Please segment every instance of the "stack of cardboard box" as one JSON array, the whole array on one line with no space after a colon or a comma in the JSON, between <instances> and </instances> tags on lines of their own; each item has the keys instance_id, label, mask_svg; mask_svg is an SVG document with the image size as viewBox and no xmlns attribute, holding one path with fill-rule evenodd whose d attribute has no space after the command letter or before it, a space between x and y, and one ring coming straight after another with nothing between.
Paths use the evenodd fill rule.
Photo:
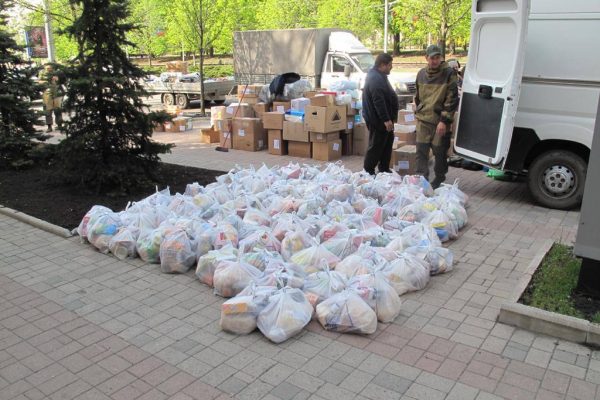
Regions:
<instances>
[{"instance_id":1,"label":"stack of cardboard box","mask_svg":"<svg viewBox=\"0 0 600 400\"><path fill-rule=\"evenodd\" d=\"M414 103L409 103L406 109L398 110L397 122L394 126L394 141L392 155L390 164L390 168L402 175L411 175L415 173L416 167L416 126L415 107Z\"/></svg>"},{"instance_id":2,"label":"stack of cardboard box","mask_svg":"<svg viewBox=\"0 0 600 400\"><path fill-rule=\"evenodd\" d=\"M304 123L305 131L309 133L309 139L312 149L312 158L317 160L326 161L330 161L340 159L342 154L342 141L339 134L346 131L347 127L347 106L337 106L335 103L335 96L328 94L313 96L310 100L310 105L305 107Z\"/></svg>"},{"instance_id":3,"label":"stack of cardboard box","mask_svg":"<svg viewBox=\"0 0 600 400\"><path fill-rule=\"evenodd\" d=\"M250 85L237 85L237 98L245 103L252 105L259 102L259 95L264 85L258 84L254 84Z\"/></svg>"}]
</instances>

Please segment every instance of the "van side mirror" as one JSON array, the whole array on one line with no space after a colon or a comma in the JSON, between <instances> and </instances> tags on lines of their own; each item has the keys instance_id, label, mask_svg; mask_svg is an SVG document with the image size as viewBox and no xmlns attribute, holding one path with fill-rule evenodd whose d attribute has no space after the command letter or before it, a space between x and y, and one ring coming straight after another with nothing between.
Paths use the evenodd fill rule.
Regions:
<instances>
[{"instance_id":1,"label":"van side mirror","mask_svg":"<svg viewBox=\"0 0 600 400\"><path fill-rule=\"evenodd\" d=\"M346 77L350 77L350 76L353 71L353 66L348 64L344 66L344 76Z\"/></svg>"}]
</instances>

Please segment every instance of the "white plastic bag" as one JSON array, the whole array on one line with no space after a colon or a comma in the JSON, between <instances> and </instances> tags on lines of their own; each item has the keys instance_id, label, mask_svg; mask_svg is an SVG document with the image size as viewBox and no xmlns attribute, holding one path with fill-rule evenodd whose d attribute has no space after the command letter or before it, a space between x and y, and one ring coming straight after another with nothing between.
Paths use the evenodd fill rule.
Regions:
<instances>
[{"instance_id":1,"label":"white plastic bag","mask_svg":"<svg viewBox=\"0 0 600 400\"><path fill-rule=\"evenodd\" d=\"M399 295L401 295L407 292L415 291L424 289L430 278L430 272L429 265L421 258L409 252L404 252L399 254L397 259L392 261L383 267L382 272Z\"/></svg>"},{"instance_id":2,"label":"white plastic bag","mask_svg":"<svg viewBox=\"0 0 600 400\"><path fill-rule=\"evenodd\" d=\"M260 331L270 340L276 343L280 343L297 334L309 323L312 317L313 307L308 301L301 290L294 288L286 288L281 289L270 297L267 306L260 312L257 321L257 325Z\"/></svg>"},{"instance_id":3,"label":"white plastic bag","mask_svg":"<svg viewBox=\"0 0 600 400\"><path fill-rule=\"evenodd\" d=\"M347 285L346 277L342 274L336 271L331 271L324 262L323 270L308 275L305 280L303 290L310 303L314 306L336 293L338 293L345 289Z\"/></svg>"},{"instance_id":4,"label":"white plastic bag","mask_svg":"<svg viewBox=\"0 0 600 400\"><path fill-rule=\"evenodd\" d=\"M238 255L237 249L230 245L228 245L218 250L213 250L202 256L198 259L197 268L195 273L200 281L212 287L214 283L214 273L218 263L225 260L236 260Z\"/></svg>"},{"instance_id":5,"label":"white plastic bag","mask_svg":"<svg viewBox=\"0 0 600 400\"><path fill-rule=\"evenodd\" d=\"M453 253L448 249L440 246L432 245L428 245L424 246L417 246L406 249L407 253L415 255L425 261L429 266L430 274L435 275L451 271L453 267Z\"/></svg>"},{"instance_id":6,"label":"white plastic bag","mask_svg":"<svg viewBox=\"0 0 600 400\"><path fill-rule=\"evenodd\" d=\"M371 334L375 332L377 327L377 316L371 307L359 296L353 290L345 290L340 293L336 294L316 306L316 313L318 320L325 330L344 333Z\"/></svg>"},{"instance_id":7,"label":"white plastic bag","mask_svg":"<svg viewBox=\"0 0 600 400\"><path fill-rule=\"evenodd\" d=\"M94 222L88 226L88 230L87 237L88 241L102 253L107 254L109 251L109 242L117 233L122 224L121 219L118 214L114 213L99 214L96 218L91 218L89 222Z\"/></svg>"},{"instance_id":8,"label":"white plastic bag","mask_svg":"<svg viewBox=\"0 0 600 400\"><path fill-rule=\"evenodd\" d=\"M185 231L181 230L175 230L175 231L168 233L163 239L160 246L160 257L161 271L164 273L186 273L194 264L196 260L196 255L192 248L192 245Z\"/></svg>"},{"instance_id":9,"label":"white plastic bag","mask_svg":"<svg viewBox=\"0 0 600 400\"><path fill-rule=\"evenodd\" d=\"M322 245L315 245L295 253L290 257L289 261L303 267L304 271L308 274L322 270L323 265L322 260L324 260L329 267L334 268L340 260L337 256L328 250Z\"/></svg>"},{"instance_id":10,"label":"white plastic bag","mask_svg":"<svg viewBox=\"0 0 600 400\"><path fill-rule=\"evenodd\" d=\"M225 260L219 262L216 267L213 280L215 294L224 297L232 297L236 295L240 292L254 280L261 276L261 271L254 267L238 260Z\"/></svg>"},{"instance_id":11,"label":"white plastic bag","mask_svg":"<svg viewBox=\"0 0 600 400\"><path fill-rule=\"evenodd\" d=\"M136 257L136 244L139 233L139 229L134 227L121 227L116 235L112 237L109 243L109 250L114 256L121 260L128 258L132 258Z\"/></svg>"},{"instance_id":12,"label":"white plastic bag","mask_svg":"<svg viewBox=\"0 0 600 400\"><path fill-rule=\"evenodd\" d=\"M348 286L358 294L375 312L379 321L384 322L391 322L400 314L402 302L398 294L383 273L378 270L369 274L356 276L349 281Z\"/></svg>"},{"instance_id":13,"label":"white plastic bag","mask_svg":"<svg viewBox=\"0 0 600 400\"><path fill-rule=\"evenodd\" d=\"M256 329L258 314L265 308L268 303L269 297L277 291L277 287L267 286L259 286L252 284L244 289L236 296L224 302L221 307L221 311L220 326L222 330L237 334L246 334L250 333Z\"/></svg>"},{"instance_id":14,"label":"white plastic bag","mask_svg":"<svg viewBox=\"0 0 600 400\"><path fill-rule=\"evenodd\" d=\"M92 225L99 216L104 214L113 213L113 211L106 207L98 205L94 205L84 216L77 229L75 230L80 237L82 241L87 240L88 230L90 226L90 221Z\"/></svg>"},{"instance_id":15,"label":"white plastic bag","mask_svg":"<svg viewBox=\"0 0 600 400\"><path fill-rule=\"evenodd\" d=\"M356 254L352 254L337 264L335 271L339 272L346 276L347 280L357 275L361 275L366 274L372 272L375 266L372 260L364 259L364 258Z\"/></svg>"}]
</instances>

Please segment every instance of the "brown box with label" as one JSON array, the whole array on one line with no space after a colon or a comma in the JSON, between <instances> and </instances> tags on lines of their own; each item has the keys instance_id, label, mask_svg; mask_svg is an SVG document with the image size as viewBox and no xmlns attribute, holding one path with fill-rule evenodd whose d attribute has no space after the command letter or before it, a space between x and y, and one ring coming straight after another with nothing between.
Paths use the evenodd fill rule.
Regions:
<instances>
[{"instance_id":1,"label":"brown box with label","mask_svg":"<svg viewBox=\"0 0 600 400\"><path fill-rule=\"evenodd\" d=\"M237 118L233 120L233 148L237 150L254 151L259 151L265 149L267 146L267 138L261 121L257 118Z\"/></svg>"},{"instance_id":2,"label":"brown box with label","mask_svg":"<svg viewBox=\"0 0 600 400\"><path fill-rule=\"evenodd\" d=\"M356 155L364 156L367 150L369 141L369 132L365 123L355 123L353 130L353 154Z\"/></svg>"},{"instance_id":3,"label":"brown box with label","mask_svg":"<svg viewBox=\"0 0 600 400\"><path fill-rule=\"evenodd\" d=\"M398 113L397 118L397 122L401 124L408 125L416 125L416 121L415 114L413 111L405 110L399 110Z\"/></svg>"},{"instance_id":4,"label":"brown box with label","mask_svg":"<svg viewBox=\"0 0 600 400\"><path fill-rule=\"evenodd\" d=\"M340 159L342 154L342 141L339 139L327 142L312 142L312 158L316 160L325 161L331 161Z\"/></svg>"},{"instance_id":5,"label":"brown box with label","mask_svg":"<svg viewBox=\"0 0 600 400\"><path fill-rule=\"evenodd\" d=\"M163 123L159 123L157 122L153 124L153 132L165 132L165 127Z\"/></svg>"},{"instance_id":6,"label":"brown box with label","mask_svg":"<svg viewBox=\"0 0 600 400\"><path fill-rule=\"evenodd\" d=\"M272 105L272 111L284 113L291 109L291 102L289 101L274 101Z\"/></svg>"},{"instance_id":7,"label":"brown box with label","mask_svg":"<svg viewBox=\"0 0 600 400\"><path fill-rule=\"evenodd\" d=\"M309 132L305 131L303 122L289 121L283 121L283 140L302 142L309 142Z\"/></svg>"},{"instance_id":8,"label":"brown box with label","mask_svg":"<svg viewBox=\"0 0 600 400\"><path fill-rule=\"evenodd\" d=\"M276 112L265 112L262 116L263 125L264 129L283 130L284 117L285 115L284 113Z\"/></svg>"},{"instance_id":9,"label":"brown box with label","mask_svg":"<svg viewBox=\"0 0 600 400\"><path fill-rule=\"evenodd\" d=\"M209 129L201 129L201 142L210 144L211 143L218 143L220 140L220 132L211 128Z\"/></svg>"},{"instance_id":10,"label":"brown box with label","mask_svg":"<svg viewBox=\"0 0 600 400\"><path fill-rule=\"evenodd\" d=\"M311 132L326 133L345 130L347 122L346 115L346 106L330 106L326 107L312 106L305 107L305 129Z\"/></svg>"},{"instance_id":11,"label":"brown box with label","mask_svg":"<svg viewBox=\"0 0 600 400\"><path fill-rule=\"evenodd\" d=\"M335 106L335 98L333 95L327 94L318 94L310 98L310 105L313 106L325 107L330 106Z\"/></svg>"},{"instance_id":12,"label":"brown box with label","mask_svg":"<svg viewBox=\"0 0 600 400\"><path fill-rule=\"evenodd\" d=\"M231 132L229 131L219 131L219 140L220 146L231 149L233 148L233 136Z\"/></svg>"},{"instance_id":13,"label":"brown box with label","mask_svg":"<svg viewBox=\"0 0 600 400\"><path fill-rule=\"evenodd\" d=\"M310 142L327 142L339 139L340 137L340 133L338 132L321 133L315 132L309 132L309 136Z\"/></svg>"},{"instance_id":14,"label":"brown box with label","mask_svg":"<svg viewBox=\"0 0 600 400\"><path fill-rule=\"evenodd\" d=\"M249 85L238 85L237 88L237 94L238 98L241 98L243 94L244 99L249 98L254 98L258 97L263 86L262 84L253 84Z\"/></svg>"},{"instance_id":15,"label":"brown box with label","mask_svg":"<svg viewBox=\"0 0 600 400\"><path fill-rule=\"evenodd\" d=\"M173 119L173 123L175 127L175 131L180 132L188 131L192 129L193 127L193 122L191 117L178 117Z\"/></svg>"},{"instance_id":16,"label":"brown box with label","mask_svg":"<svg viewBox=\"0 0 600 400\"><path fill-rule=\"evenodd\" d=\"M268 129L268 153L275 155L288 155L288 150L287 146L288 142L283 140L282 130L274 130Z\"/></svg>"},{"instance_id":17,"label":"brown box with label","mask_svg":"<svg viewBox=\"0 0 600 400\"><path fill-rule=\"evenodd\" d=\"M226 107L226 115L225 113L226 118L254 118L254 111L251 105L247 103L235 103Z\"/></svg>"},{"instance_id":18,"label":"brown box with label","mask_svg":"<svg viewBox=\"0 0 600 400\"><path fill-rule=\"evenodd\" d=\"M172 133L179 132L179 128L180 127L176 126L175 122L171 121L168 121L163 124L164 126L164 131Z\"/></svg>"},{"instance_id":19,"label":"brown box with label","mask_svg":"<svg viewBox=\"0 0 600 400\"><path fill-rule=\"evenodd\" d=\"M416 132L400 132L396 131L395 133L394 131L394 136L400 141L406 142L408 144L412 145L416 144Z\"/></svg>"},{"instance_id":20,"label":"brown box with label","mask_svg":"<svg viewBox=\"0 0 600 400\"><path fill-rule=\"evenodd\" d=\"M288 141L288 156L307 158L311 158L312 152L312 143L308 142Z\"/></svg>"},{"instance_id":21,"label":"brown box with label","mask_svg":"<svg viewBox=\"0 0 600 400\"><path fill-rule=\"evenodd\" d=\"M394 137L394 139L392 147L393 150L397 149L406 145L407 145L411 144L406 142L407 141L400 141L398 137Z\"/></svg>"},{"instance_id":22,"label":"brown box with label","mask_svg":"<svg viewBox=\"0 0 600 400\"><path fill-rule=\"evenodd\" d=\"M401 175L414 175L416 172L416 145L406 145L392 151L392 167L395 171Z\"/></svg>"},{"instance_id":23,"label":"brown box with label","mask_svg":"<svg viewBox=\"0 0 600 400\"><path fill-rule=\"evenodd\" d=\"M215 120L214 123L213 128L218 131L222 132L231 131L232 129L232 120L230 119L218 119L220 120Z\"/></svg>"}]
</instances>

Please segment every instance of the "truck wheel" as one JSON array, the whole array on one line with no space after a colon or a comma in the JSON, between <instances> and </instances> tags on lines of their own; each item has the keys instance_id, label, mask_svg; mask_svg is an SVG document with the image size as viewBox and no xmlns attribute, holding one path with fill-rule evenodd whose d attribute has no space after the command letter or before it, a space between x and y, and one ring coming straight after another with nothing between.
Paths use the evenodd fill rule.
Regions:
<instances>
[{"instance_id":1,"label":"truck wheel","mask_svg":"<svg viewBox=\"0 0 600 400\"><path fill-rule=\"evenodd\" d=\"M570 209L580 205L583 197L587 166L586 162L579 156L572 152L564 150L555 150L543 153L533 160L529 168L528 175L528 183L529 189L532 195L537 202L546 207L557 209Z\"/></svg>"},{"instance_id":2,"label":"truck wheel","mask_svg":"<svg viewBox=\"0 0 600 400\"><path fill-rule=\"evenodd\" d=\"M174 94L166 93L168 94L163 94L163 96L162 100L164 105L167 106L171 106L175 104L175 97L172 95Z\"/></svg>"},{"instance_id":3,"label":"truck wheel","mask_svg":"<svg viewBox=\"0 0 600 400\"><path fill-rule=\"evenodd\" d=\"M177 94L176 96L176 100L177 106L178 106L182 109L186 109L188 107L189 103L189 99L187 95L185 94Z\"/></svg>"}]
</instances>

